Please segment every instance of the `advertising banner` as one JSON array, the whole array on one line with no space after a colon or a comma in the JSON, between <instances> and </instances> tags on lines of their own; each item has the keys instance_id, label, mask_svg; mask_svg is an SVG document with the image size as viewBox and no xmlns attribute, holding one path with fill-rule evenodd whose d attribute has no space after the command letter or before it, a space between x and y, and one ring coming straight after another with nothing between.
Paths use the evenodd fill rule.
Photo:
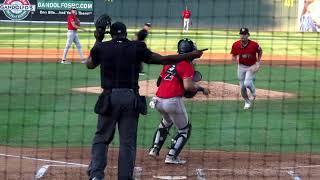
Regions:
<instances>
[{"instance_id":1,"label":"advertising banner","mask_svg":"<svg viewBox=\"0 0 320 180\"><path fill-rule=\"evenodd\" d=\"M78 10L78 16L81 22L93 22L94 16L94 4L93 0L0 0L0 20L25 21L65 21L70 9L74 7Z\"/></svg>"}]
</instances>

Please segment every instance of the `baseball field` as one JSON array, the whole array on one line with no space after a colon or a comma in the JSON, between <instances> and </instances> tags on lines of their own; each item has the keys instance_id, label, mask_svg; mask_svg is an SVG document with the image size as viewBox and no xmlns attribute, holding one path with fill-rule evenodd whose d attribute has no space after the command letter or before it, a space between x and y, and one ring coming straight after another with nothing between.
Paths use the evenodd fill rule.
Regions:
<instances>
[{"instance_id":1,"label":"baseball field","mask_svg":"<svg viewBox=\"0 0 320 180\"><path fill-rule=\"evenodd\" d=\"M192 124L192 135L180 157L187 160L187 165L176 166L164 164L164 157L168 150L164 147L158 159L147 157L147 151L151 144L154 131L160 120L159 114L150 108L148 115L139 117L138 150L136 165L142 179L162 178L199 179L319 179L320 175L320 106L319 33L273 32L251 32L251 39L258 41L263 50L263 65L257 76L255 83L258 90L258 96L253 108L247 111L243 110L243 102L239 95L236 65L231 62L229 53L232 43L239 38L238 31L205 29L183 33L179 30L154 28L147 40L148 47L152 50L163 54L176 53L176 43L182 38L187 37L196 42L198 48L209 48L201 59L196 60L196 69L203 74L202 85L210 87L212 94L207 98L200 95L193 100L186 100L187 111ZM33 179L37 174L40 178L39 168L45 169L41 179L86 179L86 167L89 162L91 141L95 131L96 119L93 108L98 96L100 82L99 69L89 71L80 61L75 46L68 56L74 62L70 65L59 64L66 41L65 25L0 24L0 29L0 156L0 179ZM151 97L155 90L154 80L158 77L161 66L153 65L144 65L144 72L140 77L143 94ZM116 179L118 136L116 136L111 146L107 172L107 179ZM91 31L79 32L80 41L86 56L95 41ZM133 39L133 34L138 29L129 29L129 38ZM170 136L174 135L176 130L172 129ZM166 146L171 145L169 136ZM89 25L86 30L94 30Z\"/></svg>"}]
</instances>

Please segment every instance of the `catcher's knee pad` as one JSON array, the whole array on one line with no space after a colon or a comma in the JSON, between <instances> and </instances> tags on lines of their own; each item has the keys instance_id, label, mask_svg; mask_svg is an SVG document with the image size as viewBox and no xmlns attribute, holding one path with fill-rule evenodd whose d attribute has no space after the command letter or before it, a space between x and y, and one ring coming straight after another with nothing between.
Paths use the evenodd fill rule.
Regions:
<instances>
[{"instance_id":1,"label":"catcher's knee pad","mask_svg":"<svg viewBox=\"0 0 320 180\"><path fill-rule=\"evenodd\" d=\"M161 120L161 123L159 127L155 132L153 139L153 147L157 147L160 150L162 147L166 139L168 134L169 134L169 131L172 125L172 122L169 126L165 126L165 125Z\"/></svg>"},{"instance_id":2,"label":"catcher's knee pad","mask_svg":"<svg viewBox=\"0 0 320 180\"><path fill-rule=\"evenodd\" d=\"M191 134L191 124L188 124L187 126L183 128L178 130L178 134L176 135L174 139L172 139L172 142L169 154L174 156L177 157L180 153L190 136Z\"/></svg>"}]
</instances>

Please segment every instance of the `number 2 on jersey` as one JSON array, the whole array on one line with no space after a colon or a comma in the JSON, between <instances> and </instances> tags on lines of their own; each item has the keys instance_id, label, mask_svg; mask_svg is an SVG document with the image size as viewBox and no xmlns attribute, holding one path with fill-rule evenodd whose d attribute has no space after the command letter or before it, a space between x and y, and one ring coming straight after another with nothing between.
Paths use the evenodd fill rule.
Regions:
<instances>
[{"instance_id":1,"label":"number 2 on jersey","mask_svg":"<svg viewBox=\"0 0 320 180\"><path fill-rule=\"evenodd\" d=\"M173 79L174 75L170 74L166 74L165 78L163 79L165 80L167 80L171 81Z\"/></svg>"}]
</instances>

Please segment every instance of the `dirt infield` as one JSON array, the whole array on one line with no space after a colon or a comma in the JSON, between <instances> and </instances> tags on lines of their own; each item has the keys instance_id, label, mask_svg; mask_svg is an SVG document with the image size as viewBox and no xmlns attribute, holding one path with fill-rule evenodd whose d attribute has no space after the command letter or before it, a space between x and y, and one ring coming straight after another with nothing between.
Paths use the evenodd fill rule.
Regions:
<instances>
[{"instance_id":1,"label":"dirt infield","mask_svg":"<svg viewBox=\"0 0 320 180\"><path fill-rule=\"evenodd\" d=\"M241 180L250 179L261 180L272 179L291 180L298 176L302 180L306 179L315 180L320 178L320 155L298 154L291 154L287 153L283 154L238 152L198 151L184 150L181 154L181 158L187 160L187 163L183 165L168 165L164 163L164 156L167 151L165 148L157 159L148 156L146 150L139 149L137 153L136 167L141 167L140 179L158 179L162 177L169 176L167 179L180 176L181 179L205 179L209 180L220 179L234 179ZM43 174L41 179L50 180L56 179L57 180L66 179L70 180L87 179L86 175L86 171L90 156L90 148L62 148L44 149L22 148L6 147L2 146L0 149L0 179L20 180L23 179L33 179L40 168L47 165L47 170ZM116 179L118 149L110 149L106 179ZM78 165L65 164L66 162L78 163ZM10 155L17 155L13 157L7 157ZM60 162L49 162L50 160Z\"/></svg>"},{"instance_id":2,"label":"dirt infield","mask_svg":"<svg viewBox=\"0 0 320 180\"><path fill-rule=\"evenodd\" d=\"M199 83L200 85L204 87L208 87L212 93L208 96L206 96L201 93L199 93L193 98L190 100L201 101L224 100L241 100L240 89L238 85L235 85L222 82L210 82L204 81ZM295 94L276 91L260 89L256 89L257 98L256 100L280 99L285 99L295 97ZM155 96L155 93L157 89L156 85L156 80L150 80L146 81L139 81L139 85L140 87L139 91L141 95L151 97ZM82 92L87 93L98 93L98 94L102 92L102 89L99 87L84 87L80 88L73 88L74 91Z\"/></svg>"},{"instance_id":3,"label":"dirt infield","mask_svg":"<svg viewBox=\"0 0 320 180\"><path fill-rule=\"evenodd\" d=\"M63 49L29 49L7 48L0 48L0 61L3 62L56 62L60 61L63 53ZM305 66L320 67L320 61L319 57L290 56L263 55L263 64L276 65L299 66ZM198 64L230 64L232 63L230 59L230 54L218 53L213 53L205 52ZM72 61L76 61L80 62L78 52L74 49L70 49L68 56ZM161 52L159 53L164 55L168 54L174 54L177 52ZM84 55L86 56L90 53L88 51L84 51Z\"/></svg>"}]
</instances>

